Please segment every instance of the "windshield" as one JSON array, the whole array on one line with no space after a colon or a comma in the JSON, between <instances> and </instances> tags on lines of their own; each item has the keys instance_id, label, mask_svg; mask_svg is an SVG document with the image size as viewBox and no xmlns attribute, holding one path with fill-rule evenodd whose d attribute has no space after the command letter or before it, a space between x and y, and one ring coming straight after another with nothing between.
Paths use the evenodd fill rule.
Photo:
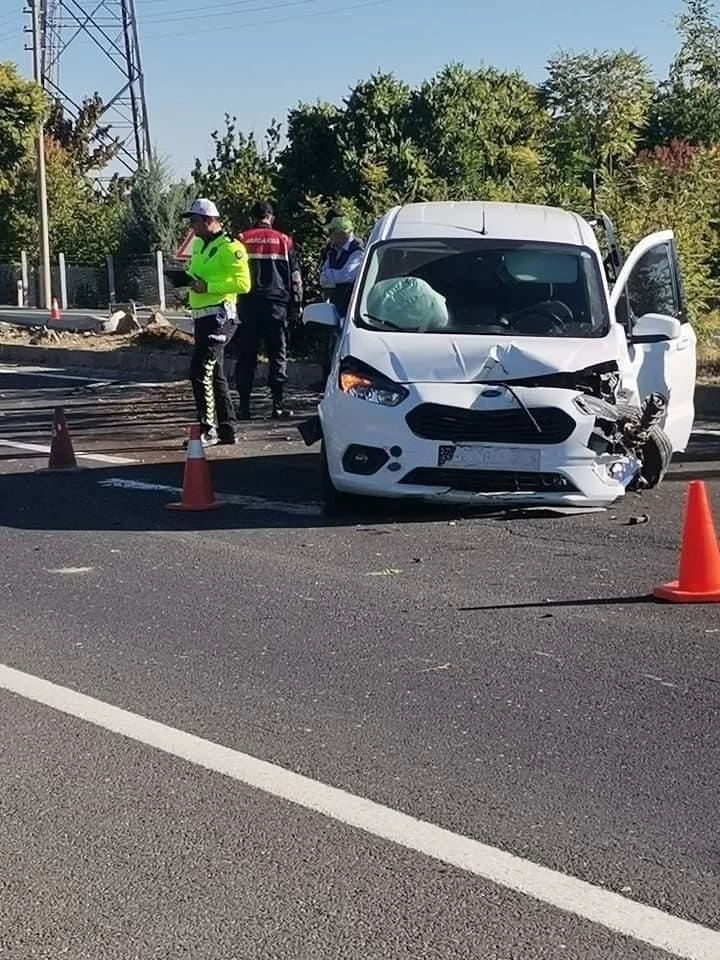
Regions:
<instances>
[{"instance_id":1,"label":"windshield","mask_svg":"<svg viewBox=\"0 0 720 960\"><path fill-rule=\"evenodd\" d=\"M363 277L355 318L356 325L385 332L468 334L491 336L564 337L584 338L605 336L610 326L596 257L585 247L541 243L475 239L467 240L409 240L380 242L372 251Z\"/></svg>"}]
</instances>

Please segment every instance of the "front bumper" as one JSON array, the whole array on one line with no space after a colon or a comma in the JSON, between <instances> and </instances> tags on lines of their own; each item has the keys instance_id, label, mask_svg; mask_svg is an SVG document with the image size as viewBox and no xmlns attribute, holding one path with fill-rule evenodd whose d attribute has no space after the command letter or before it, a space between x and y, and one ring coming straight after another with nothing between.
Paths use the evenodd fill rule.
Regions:
<instances>
[{"instance_id":1,"label":"front bumper","mask_svg":"<svg viewBox=\"0 0 720 960\"><path fill-rule=\"evenodd\" d=\"M596 452L588 446L597 418L575 404L576 391L551 388L516 388L517 400L506 390L474 384L429 384L412 386L411 397L396 407L383 407L333 391L326 395L319 410L328 469L333 485L341 492L381 498L406 498L465 505L607 506L621 497L640 466L634 458Z\"/></svg>"}]
</instances>

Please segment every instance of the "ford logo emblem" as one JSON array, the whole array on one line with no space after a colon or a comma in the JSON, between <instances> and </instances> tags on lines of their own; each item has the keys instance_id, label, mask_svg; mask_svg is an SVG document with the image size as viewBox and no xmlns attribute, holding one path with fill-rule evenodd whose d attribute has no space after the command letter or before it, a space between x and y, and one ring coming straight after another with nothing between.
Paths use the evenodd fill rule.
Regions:
<instances>
[{"instance_id":1,"label":"ford logo emblem","mask_svg":"<svg viewBox=\"0 0 720 960\"><path fill-rule=\"evenodd\" d=\"M502 396L502 390L498 389L486 389L481 392L481 396L485 398L494 398Z\"/></svg>"}]
</instances>

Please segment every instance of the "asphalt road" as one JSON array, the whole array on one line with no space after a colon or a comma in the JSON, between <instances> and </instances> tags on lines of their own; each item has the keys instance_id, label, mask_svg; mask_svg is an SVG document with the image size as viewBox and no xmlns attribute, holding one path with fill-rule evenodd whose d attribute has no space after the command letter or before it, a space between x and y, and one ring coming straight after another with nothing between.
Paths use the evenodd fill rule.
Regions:
<instances>
[{"instance_id":1,"label":"asphalt road","mask_svg":"<svg viewBox=\"0 0 720 960\"><path fill-rule=\"evenodd\" d=\"M180 515L163 509L182 483L183 441L191 412L185 385L96 384L4 369L0 371L0 521L3 544L0 697L4 735L0 740L0 957L207 960L453 958L496 960L720 958L720 734L720 624L715 607L654 604L648 593L675 575L686 480L700 476L720 506L720 436L706 423L660 489L604 512L571 516L398 513L354 523L325 522L318 511L317 461L288 425L257 418L239 446L208 451L216 493L230 500L219 512ZM44 474L54 405L63 404L83 471ZM299 413L312 410L312 395L294 397Z\"/></svg>"}]
</instances>

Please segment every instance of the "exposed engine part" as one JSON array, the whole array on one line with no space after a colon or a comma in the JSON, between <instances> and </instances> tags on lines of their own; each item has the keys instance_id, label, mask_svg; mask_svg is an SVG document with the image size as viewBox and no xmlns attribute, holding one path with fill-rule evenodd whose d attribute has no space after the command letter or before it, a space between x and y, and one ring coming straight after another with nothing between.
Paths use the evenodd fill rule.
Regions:
<instances>
[{"instance_id":1,"label":"exposed engine part","mask_svg":"<svg viewBox=\"0 0 720 960\"><path fill-rule=\"evenodd\" d=\"M646 397L642 409L625 404L612 404L597 398L576 398L576 404L587 413L593 413L596 417L595 426L587 446L599 454L605 453L632 456L639 462L639 469L628 486L629 490L649 489L657 485L662 479L670 464L673 452L671 442L659 424L665 412L668 400L657 392Z\"/></svg>"},{"instance_id":2,"label":"exposed engine part","mask_svg":"<svg viewBox=\"0 0 720 960\"><path fill-rule=\"evenodd\" d=\"M542 376L510 381L514 387L543 387L576 390L588 395L612 402L615 398L620 381L620 376L616 362L608 362L573 372L553 373Z\"/></svg>"},{"instance_id":3,"label":"exposed engine part","mask_svg":"<svg viewBox=\"0 0 720 960\"><path fill-rule=\"evenodd\" d=\"M656 392L648 396L644 402L637 426L629 421L626 428L628 439L644 440L653 426L661 421L667 406L667 399ZM621 404L619 406L636 414L635 409L626 405Z\"/></svg>"}]
</instances>

